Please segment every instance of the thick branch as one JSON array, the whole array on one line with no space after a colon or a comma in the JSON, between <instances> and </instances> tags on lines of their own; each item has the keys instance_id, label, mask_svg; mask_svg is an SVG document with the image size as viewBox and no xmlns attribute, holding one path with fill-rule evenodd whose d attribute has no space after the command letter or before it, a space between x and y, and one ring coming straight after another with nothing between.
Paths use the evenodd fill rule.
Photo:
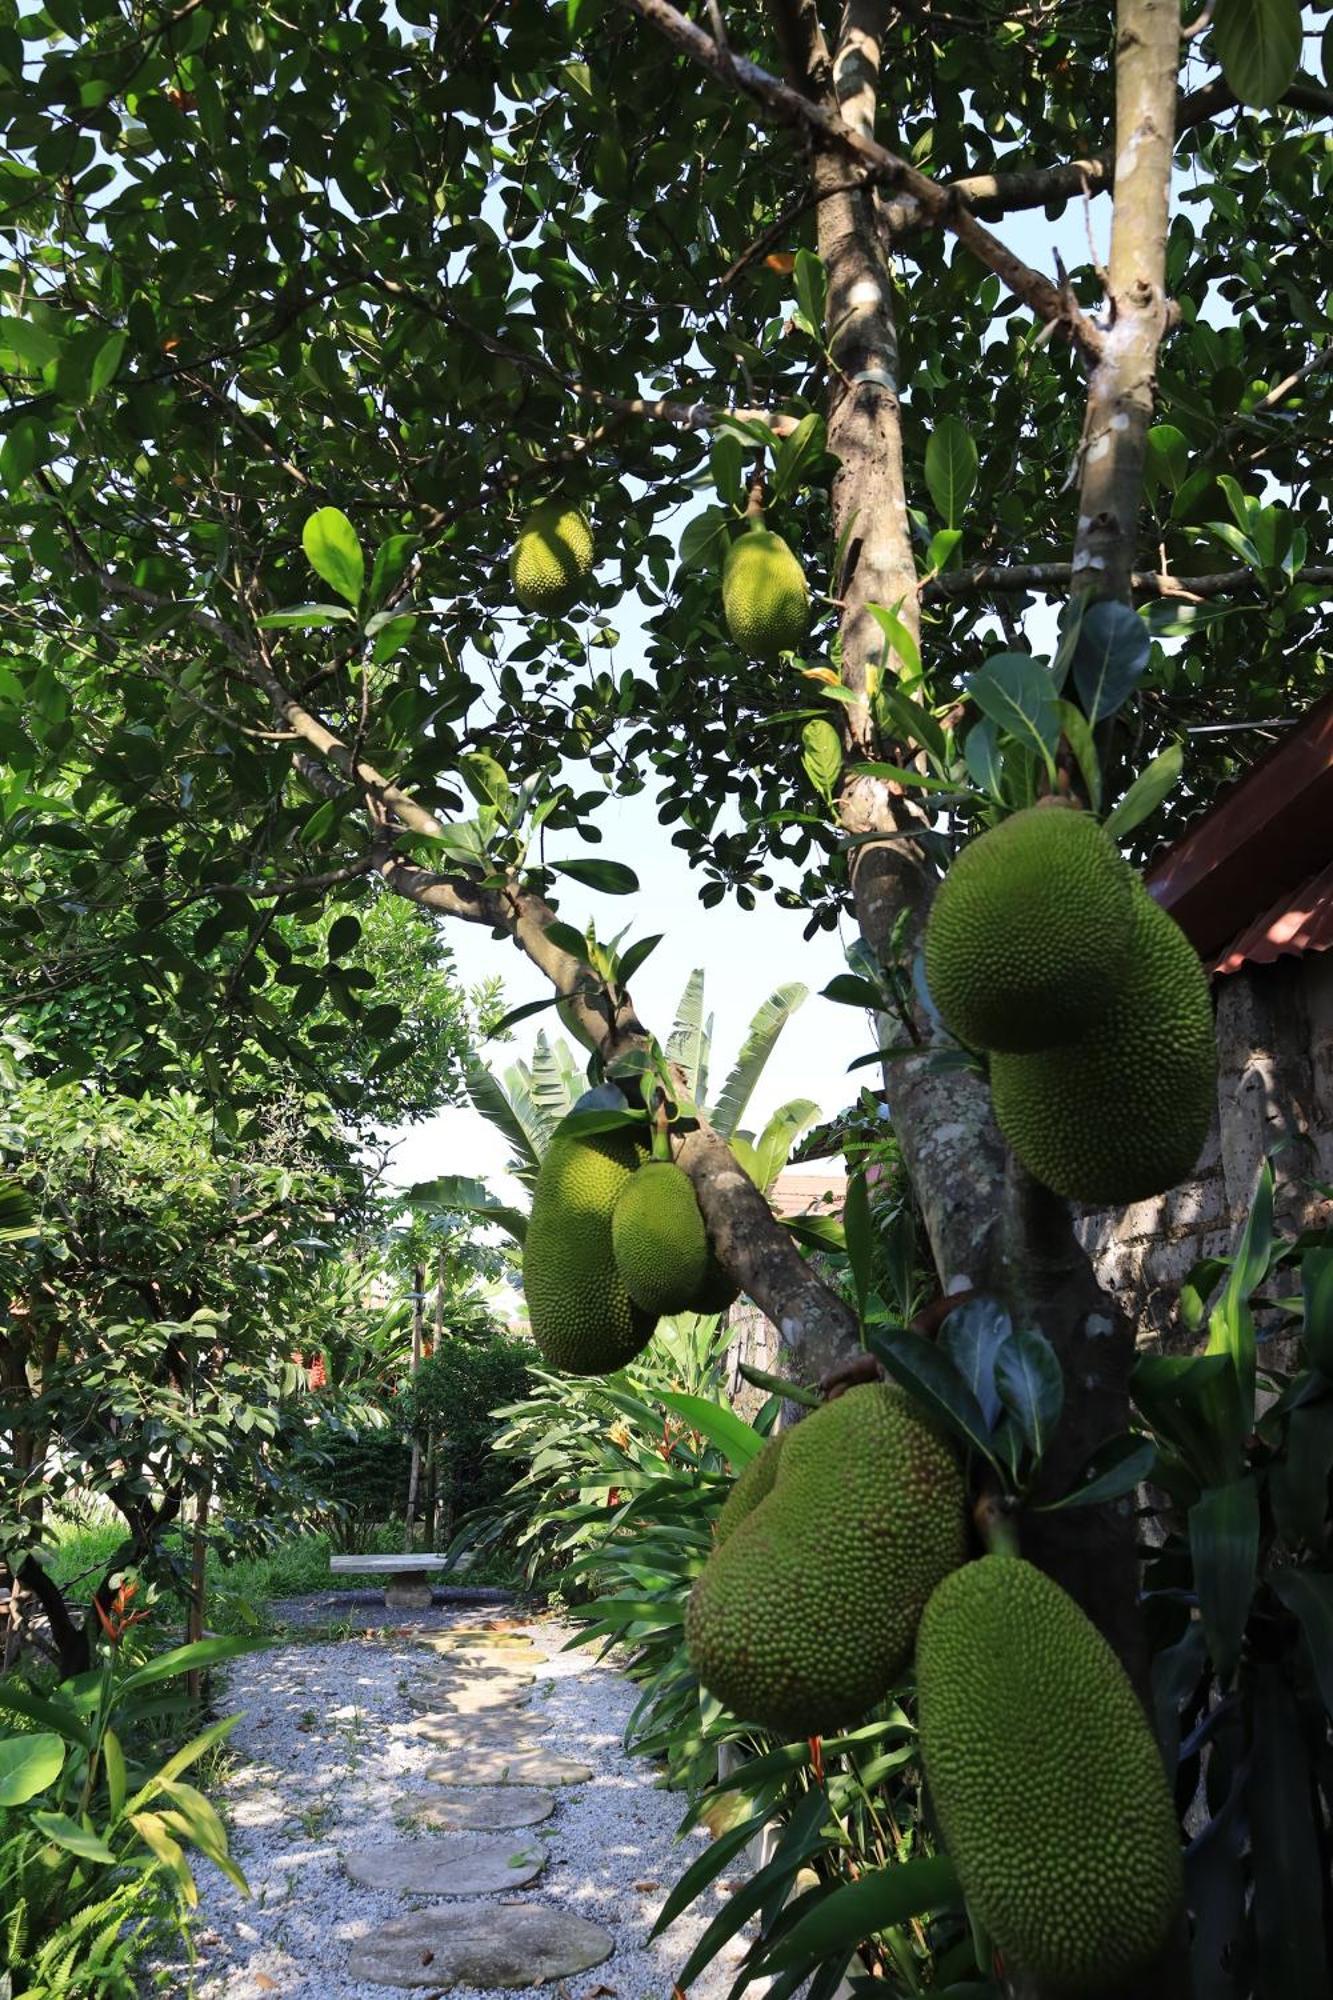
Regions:
<instances>
[{"instance_id":1,"label":"thick branch","mask_svg":"<svg viewBox=\"0 0 1333 2000\"><path fill-rule=\"evenodd\" d=\"M1100 352L1101 334L1053 283L1021 260L976 220L951 194L869 136L851 127L838 112L771 76L758 65L723 48L665 0L619 0L621 4L656 28L671 44L726 85L752 98L766 113L816 141L822 152L855 161L897 192L914 197L925 219L950 231L1043 321L1062 328L1090 358Z\"/></svg>"},{"instance_id":2,"label":"thick branch","mask_svg":"<svg viewBox=\"0 0 1333 2000\"><path fill-rule=\"evenodd\" d=\"M1075 586L1067 564L1051 562L1013 565L990 564L939 574L920 586L920 597L926 603L1029 592L1055 598L1066 597ZM1131 571L1127 588L1136 600L1169 599L1195 603L1231 595L1267 595L1270 589L1264 578L1246 566L1184 578L1167 573ZM1290 583L1322 589L1333 588L1333 567L1314 565L1294 571Z\"/></svg>"}]
</instances>

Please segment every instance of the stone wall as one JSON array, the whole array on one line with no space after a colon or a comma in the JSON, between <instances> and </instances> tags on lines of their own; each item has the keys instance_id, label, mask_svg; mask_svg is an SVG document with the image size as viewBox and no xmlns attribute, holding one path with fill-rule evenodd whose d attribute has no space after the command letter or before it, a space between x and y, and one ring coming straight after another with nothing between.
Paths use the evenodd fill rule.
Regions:
<instances>
[{"instance_id":1,"label":"stone wall","mask_svg":"<svg viewBox=\"0 0 1333 2000\"><path fill-rule=\"evenodd\" d=\"M1333 1186L1333 958L1333 951L1250 966L1216 981L1216 1002L1219 1061L1218 1114L1194 1178L1166 1195L1111 1213L1088 1213L1080 1231L1102 1282L1139 1322L1141 1344L1180 1347L1194 1344L1172 1332L1171 1321L1178 1285L1199 1258L1228 1252L1248 1210L1261 1162L1270 1153L1276 1174L1278 1227L1286 1231L1333 1222L1333 1199L1319 1193L1317 1183Z\"/></svg>"}]
</instances>

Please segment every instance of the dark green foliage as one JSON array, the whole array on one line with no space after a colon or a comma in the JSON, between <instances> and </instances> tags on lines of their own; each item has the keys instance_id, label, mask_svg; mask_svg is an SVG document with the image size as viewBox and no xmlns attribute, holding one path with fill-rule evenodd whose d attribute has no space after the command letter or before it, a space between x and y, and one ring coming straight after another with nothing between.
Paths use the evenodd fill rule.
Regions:
<instances>
[{"instance_id":1,"label":"dark green foliage","mask_svg":"<svg viewBox=\"0 0 1333 2000\"><path fill-rule=\"evenodd\" d=\"M497 1500L512 1472L492 1449L500 1426L493 1412L523 1396L528 1386L529 1370L536 1357L529 1342L499 1335L482 1343L445 1338L422 1363L414 1381L404 1385L401 1397L401 1421L425 1439L432 1431L436 1437L437 1473L442 1479L440 1496L452 1519Z\"/></svg>"}]
</instances>

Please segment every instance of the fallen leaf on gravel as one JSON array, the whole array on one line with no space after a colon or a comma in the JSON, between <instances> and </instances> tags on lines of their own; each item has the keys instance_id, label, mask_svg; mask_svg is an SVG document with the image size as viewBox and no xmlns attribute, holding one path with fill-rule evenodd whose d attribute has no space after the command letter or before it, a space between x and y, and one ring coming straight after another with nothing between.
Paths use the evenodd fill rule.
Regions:
<instances>
[{"instance_id":1,"label":"fallen leaf on gravel","mask_svg":"<svg viewBox=\"0 0 1333 2000\"><path fill-rule=\"evenodd\" d=\"M648 1879L637 1881L632 1885L637 1892L648 1892L657 1890L660 1886L660 1882Z\"/></svg>"},{"instance_id":2,"label":"fallen leaf on gravel","mask_svg":"<svg viewBox=\"0 0 1333 2000\"><path fill-rule=\"evenodd\" d=\"M264 1991L280 1991L278 1982L260 1970L254 1974L254 1983Z\"/></svg>"}]
</instances>

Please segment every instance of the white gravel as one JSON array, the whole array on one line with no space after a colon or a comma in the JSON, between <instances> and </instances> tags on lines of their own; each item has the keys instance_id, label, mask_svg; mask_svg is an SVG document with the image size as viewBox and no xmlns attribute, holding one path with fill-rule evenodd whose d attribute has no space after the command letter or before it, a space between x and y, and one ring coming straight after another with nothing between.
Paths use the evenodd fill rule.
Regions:
<instances>
[{"instance_id":1,"label":"white gravel","mask_svg":"<svg viewBox=\"0 0 1333 2000\"><path fill-rule=\"evenodd\" d=\"M209 1863L199 1861L198 1965L171 1990L203 2000L382 2000L395 1989L347 1978L349 1946L393 1917L428 1905L474 1909L493 1898L421 1899L353 1886L339 1867L339 1851L403 1838L403 1796L432 1790L424 1772L448 1754L407 1730L414 1713L401 1691L429 1655L399 1631L374 1632L334 1643L295 1643L241 1659L231 1668L227 1703L245 1714L230 1738L234 1765L213 1797L229 1826L233 1852L252 1889L247 1900ZM599 1968L555 1985L561 2000L669 2000L676 1973L727 1893L715 1887L653 1943L647 1936L663 1899L707 1838L701 1831L676 1841L685 1798L656 1788L657 1766L624 1754L620 1737L638 1694L632 1682L588 1649L560 1652L572 1629L544 1617L522 1626L550 1658L538 1670L532 1701L554 1715L554 1727L538 1744L592 1766L594 1777L583 1785L554 1787L554 1816L513 1836L519 1844L539 1837L551 1849L547 1868L521 1899L552 1904L600 1924L615 1937L615 1954ZM691 1986L691 2000L724 2000L746 1946L737 1938ZM478 1625L488 1613L476 1608L430 1622L431 1629ZM457 2000L475 2000L474 1989L457 1987ZM743 1863L724 1879L730 1886L744 1875Z\"/></svg>"}]
</instances>

